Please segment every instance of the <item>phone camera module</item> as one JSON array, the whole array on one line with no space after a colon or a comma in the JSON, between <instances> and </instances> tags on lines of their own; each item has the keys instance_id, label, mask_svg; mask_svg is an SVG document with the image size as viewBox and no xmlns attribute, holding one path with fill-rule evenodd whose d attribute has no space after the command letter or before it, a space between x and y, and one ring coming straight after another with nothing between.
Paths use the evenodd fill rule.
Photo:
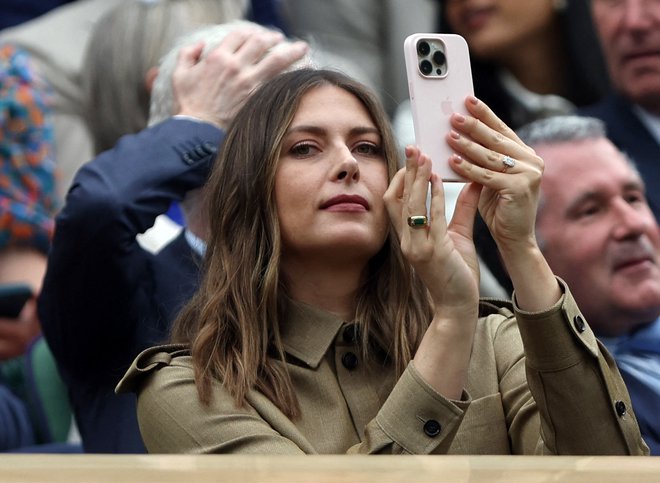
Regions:
<instances>
[{"instance_id":1,"label":"phone camera module","mask_svg":"<svg viewBox=\"0 0 660 483\"><path fill-rule=\"evenodd\" d=\"M443 66L446 62L446 57L445 55L442 51L438 50L433 53L432 59L433 58L434 63L439 66Z\"/></svg>"},{"instance_id":2,"label":"phone camera module","mask_svg":"<svg viewBox=\"0 0 660 483\"><path fill-rule=\"evenodd\" d=\"M430 52L431 48L428 42L424 41L420 41L417 45L417 51L420 56L427 56Z\"/></svg>"},{"instance_id":3,"label":"phone camera module","mask_svg":"<svg viewBox=\"0 0 660 483\"><path fill-rule=\"evenodd\" d=\"M431 74L433 70L433 66L431 62L427 60L424 60L419 63L420 71L425 75L429 75Z\"/></svg>"}]
</instances>

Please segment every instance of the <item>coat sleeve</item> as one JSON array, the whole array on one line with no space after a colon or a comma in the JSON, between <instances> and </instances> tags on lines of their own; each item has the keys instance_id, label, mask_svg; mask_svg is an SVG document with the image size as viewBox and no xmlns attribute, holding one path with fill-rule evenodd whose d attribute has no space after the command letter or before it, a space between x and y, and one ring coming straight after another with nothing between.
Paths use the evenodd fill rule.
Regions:
<instances>
[{"instance_id":1,"label":"coat sleeve","mask_svg":"<svg viewBox=\"0 0 660 483\"><path fill-rule=\"evenodd\" d=\"M648 455L648 449L641 436L626 387L611 356L598 341L578 307L566 284L559 280L565 294L551 310L540 313L523 312L514 305L516 315L526 355L526 369L528 384L540 413L542 444L538 445L537 452L568 455Z\"/></svg>"},{"instance_id":2,"label":"coat sleeve","mask_svg":"<svg viewBox=\"0 0 660 483\"><path fill-rule=\"evenodd\" d=\"M117 392L138 392L138 420L145 445L150 453L205 453L286 454L316 454L317 450L286 416L279 411L263 394L253 391L248 395L246 404L239 406L218 381L213 383L213 397L208 407L200 402L195 384L190 355L185 346L170 345L151 348L144 351L137 357L117 388ZM373 454L427 454L448 449L462 420L465 408L469 405L469 396L464 393L465 401L451 402L433 391L420 377L411 363L376 416L367 426L362 443L346 448L346 453Z\"/></svg>"},{"instance_id":3,"label":"coat sleeve","mask_svg":"<svg viewBox=\"0 0 660 483\"><path fill-rule=\"evenodd\" d=\"M150 297L149 255L138 244L135 237L152 226L156 217L165 212L173 201L181 200L188 191L203 185L222 137L220 130L208 124L186 119L173 118L136 134L122 137L113 149L103 153L82 167L77 174L67 195L65 205L56 219L56 228L39 303L39 314L44 333L65 377L69 375L97 381L106 377L108 373L128 366L134 355L134 337L137 325L148 323L154 312L149 309Z\"/></svg>"}]
</instances>

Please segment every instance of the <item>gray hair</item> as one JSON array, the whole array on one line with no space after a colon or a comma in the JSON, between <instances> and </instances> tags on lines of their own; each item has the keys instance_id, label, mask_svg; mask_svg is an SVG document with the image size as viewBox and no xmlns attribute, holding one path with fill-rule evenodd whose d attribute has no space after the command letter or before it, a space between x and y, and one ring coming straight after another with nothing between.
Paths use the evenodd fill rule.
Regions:
<instances>
[{"instance_id":1,"label":"gray hair","mask_svg":"<svg viewBox=\"0 0 660 483\"><path fill-rule=\"evenodd\" d=\"M141 0L123 3L103 16L96 25L86 50L81 79L85 98L85 114L97 153L111 148L123 134L138 132L146 127L149 109L150 94L145 81L146 75L150 68L157 66L160 59L171 47L179 36L205 25L230 21L244 16L247 9L247 0Z\"/></svg>"},{"instance_id":2,"label":"gray hair","mask_svg":"<svg viewBox=\"0 0 660 483\"><path fill-rule=\"evenodd\" d=\"M223 24L200 28L178 39L175 45L161 60L158 73L152 89L149 122L150 126L163 121L175 114L177 107L174 95L172 81L173 74L176 67L179 54L181 49L203 41L204 45L201 58L205 57L217 47L229 33L238 29L247 28L267 31L272 30L258 24L243 20L236 20ZM293 68L309 64L310 60L306 57L294 64Z\"/></svg>"},{"instance_id":3,"label":"gray hair","mask_svg":"<svg viewBox=\"0 0 660 483\"><path fill-rule=\"evenodd\" d=\"M600 119L589 117L585 117L574 115L564 115L545 118L534 121L520 128L516 132L523 142L531 147L541 144L546 144L579 141L587 139L594 139L606 137L606 130L605 125Z\"/></svg>"}]
</instances>

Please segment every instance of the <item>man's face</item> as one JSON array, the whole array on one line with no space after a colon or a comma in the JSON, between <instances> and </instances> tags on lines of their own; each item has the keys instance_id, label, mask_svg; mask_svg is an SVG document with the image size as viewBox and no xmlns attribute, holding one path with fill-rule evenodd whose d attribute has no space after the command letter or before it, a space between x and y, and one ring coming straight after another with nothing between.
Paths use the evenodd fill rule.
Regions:
<instances>
[{"instance_id":1,"label":"man's face","mask_svg":"<svg viewBox=\"0 0 660 483\"><path fill-rule=\"evenodd\" d=\"M655 113L660 113L660 0L592 0L592 10L595 24L609 69L612 80L617 90L636 103Z\"/></svg>"},{"instance_id":2,"label":"man's face","mask_svg":"<svg viewBox=\"0 0 660 483\"><path fill-rule=\"evenodd\" d=\"M542 250L553 271L567 282L585 316L596 332L602 335L615 335L627 332L635 326L655 319L660 313L660 230L646 201L642 181L620 152L605 138L573 142L537 145L534 150L547 162L541 185L542 203L537 219L537 232Z\"/></svg>"}]
</instances>

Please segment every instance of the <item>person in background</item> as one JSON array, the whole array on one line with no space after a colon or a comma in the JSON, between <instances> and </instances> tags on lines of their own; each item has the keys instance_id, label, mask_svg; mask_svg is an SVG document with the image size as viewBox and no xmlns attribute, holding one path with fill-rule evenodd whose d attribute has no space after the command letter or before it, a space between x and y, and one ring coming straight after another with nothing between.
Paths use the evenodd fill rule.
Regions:
<instances>
[{"instance_id":1,"label":"person in background","mask_svg":"<svg viewBox=\"0 0 660 483\"><path fill-rule=\"evenodd\" d=\"M536 223L536 232L539 245L553 271L568 283L583 314L598 337L612 354L627 385L643 436L654 455L660 455L660 419L656 416L660 403L660 230L647 202L644 182L632 162L608 140L603 124L599 119L573 116L560 116L535 122L517 131L522 140L533 148L546 162L541 184L541 196ZM579 320L573 320L577 331L586 330Z\"/></svg>"},{"instance_id":2,"label":"person in background","mask_svg":"<svg viewBox=\"0 0 660 483\"><path fill-rule=\"evenodd\" d=\"M53 129L51 125L48 87L35 71L28 54L15 46L8 44L0 44L0 284L26 284L33 293L15 319L0 315L0 451L13 450L38 443L28 407L22 396L23 381L21 358L42 331L36 309L36 298L40 292L53 228L53 218L57 205L55 191L55 164L53 158Z\"/></svg>"},{"instance_id":3,"label":"person in background","mask_svg":"<svg viewBox=\"0 0 660 483\"><path fill-rule=\"evenodd\" d=\"M278 17L273 12L277 0L210 0L206 2L181 0L76 0L60 6L36 18L0 31L0 40L18 45L30 53L41 75L48 80L53 89L53 121L55 128L55 158L60 174L57 181L58 199L63 202L74 175L80 166L94 157L94 143L86 125L87 121L84 110L83 77L88 74L83 67L83 61L92 33L97 30L99 19L116 7L123 6L137 15L132 20L142 20L144 25L137 24L138 30L130 31L118 28L126 38L122 39L115 37L115 42L134 41L123 53L130 52L135 55L135 59L125 56L120 59L124 65L135 60L142 60L154 54L167 52L171 44L152 44L153 50L150 54L133 50L135 45L143 45L150 37L153 25L167 32L170 26L175 30L186 24L190 27L199 25L201 8L193 17L198 23L191 22L188 14L183 12L193 4L206 3L207 24L219 22L216 16L219 11L226 10L226 4L241 3L245 8L250 7L249 17L260 23L279 25ZM145 101L143 96L137 106L145 108ZM115 73L110 69L105 69L100 74ZM146 113L136 118L145 122ZM160 58L156 57L155 61L149 67L155 66ZM117 117L111 116L110 120L115 121ZM133 73L129 79L136 79ZM124 85L123 78L118 85ZM30 3L20 0L22 4Z\"/></svg>"},{"instance_id":4,"label":"person in background","mask_svg":"<svg viewBox=\"0 0 660 483\"><path fill-rule=\"evenodd\" d=\"M56 220L56 230L39 307L44 333L51 346L70 391L84 448L88 452L130 453L145 452L135 417L134 397L113 395L113 388L134 357L143 349L165 338L180 307L194 291L198 282L198 261L204 248L205 225L189 217L186 230L155 254L143 249L135 236L152 226L156 217L166 211L173 201L180 201L204 183L228 122L252 89L306 55L307 47L303 42L289 43L281 33L239 21L203 29L201 37L195 32L186 37L165 57L153 84L154 124L136 134L122 137L112 149L102 153L81 168L74 181L65 205Z\"/></svg>"},{"instance_id":5,"label":"person in background","mask_svg":"<svg viewBox=\"0 0 660 483\"><path fill-rule=\"evenodd\" d=\"M92 143L85 122L82 109L81 66L88 40L99 18L116 6L129 3L134 0L76 0L56 8L34 19L0 31L0 41L17 45L31 56L32 62L42 78L46 79L52 89L52 117L54 129L54 157L58 171L56 183L57 202L62 203L75 172L82 164L92 158Z\"/></svg>"},{"instance_id":6,"label":"person in background","mask_svg":"<svg viewBox=\"0 0 660 483\"><path fill-rule=\"evenodd\" d=\"M81 76L84 95L84 110L86 122L92 136L95 155L112 148L123 135L137 133L146 127L148 122L151 90L161 59L174 45L177 39L202 27L244 18L247 10L247 0L161 0L156 2L136 1L112 9L100 18L90 37L84 57Z\"/></svg>"},{"instance_id":7,"label":"person in background","mask_svg":"<svg viewBox=\"0 0 660 483\"><path fill-rule=\"evenodd\" d=\"M475 94L489 104L500 118L514 129L538 118L573 112L576 107L596 102L609 91L609 82L606 67L600 51L589 11L589 0L491 0L484 2L473 0L441 0L439 31L457 33L465 38L470 48Z\"/></svg>"},{"instance_id":8,"label":"person in background","mask_svg":"<svg viewBox=\"0 0 660 483\"><path fill-rule=\"evenodd\" d=\"M398 149L385 110L374 93L341 72L303 68L277 76L252 94L232 122L205 189L209 234L203 281L173 326L172 345L152 347L138 356L116 390L138 392L138 418L147 449L154 453L308 454L315 453L448 454L644 454L649 451L641 438L624 385L612 361L587 326L578 334L567 321L582 317L566 285L552 274L534 240L534 217L543 162L476 97L465 99L469 116L453 115L447 141L458 154L449 160L454 171L472 181L461 194L451 223L445 223L442 182L431 170L431 160L412 145L406 149L406 167L399 170ZM479 303L478 268L471 230L478 206L501 247L516 288L514 303ZM425 202L431 189L429 216Z\"/></svg>"},{"instance_id":9,"label":"person in background","mask_svg":"<svg viewBox=\"0 0 660 483\"><path fill-rule=\"evenodd\" d=\"M660 171L657 166L660 159L660 1L623 0L619 1L590 0L594 21L615 91L598 103L580 110L580 114L600 118L606 123L608 137L634 161L647 187L648 202L656 218L660 220Z\"/></svg>"},{"instance_id":10,"label":"person in background","mask_svg":"<svg viewBox=\"0 0 660 483\"><path fill-rule=\"evenodd\" d=\"M112 9L100 18L89 40L81 71L83 91L83 111L86 125L91 135L95 155L112 148L122 135L137 133L146 127L148 122L151 90L162 58L172 47L178 38L205 26L220 24L243 18L247 14L248 0L161 0L156 2L136 1ZM139 236L140 244L150 250L155 252L180 233L183 217L178 203L174 203L168 211L156 219L154 228ZM131 51L133 55L127 56L126 51Z\"/></svg>"}]
</instances>

